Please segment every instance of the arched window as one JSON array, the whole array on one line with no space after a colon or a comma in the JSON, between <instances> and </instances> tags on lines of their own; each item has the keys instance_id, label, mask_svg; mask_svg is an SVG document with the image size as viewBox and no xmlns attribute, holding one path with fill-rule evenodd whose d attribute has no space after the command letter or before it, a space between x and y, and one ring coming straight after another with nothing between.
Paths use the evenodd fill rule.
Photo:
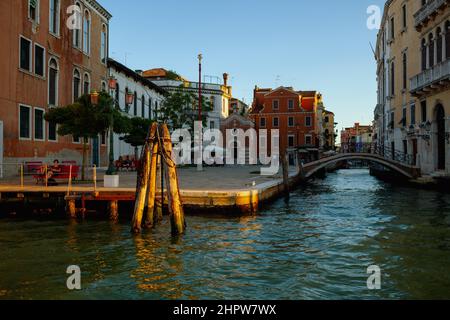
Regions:
<instances>
[{"instance_id":1,"label":"arched window","mask_svg":"<svg viewBox=\"0 0 450 320\"><path fill-rule=\"evenodd\" d=\"M90 15L88 10L85 10L84 14L83 23L83 51L87 54L91 53L90 52L90 32L91 24Z\"/></svg>"},{"instance_id":2,"label":"arched window","mask_svg":"<svg viewBox=\"0 0 450 320\"><path fill-rule=\"evenodd\" d=\"M427 49L426 40L424 39L422 39L421 50L422 56L421 60L422 64L422 71L425 71L427 68Z\"/></svg>"},{"instance_id":3,"label":"arched window","mask_svg":"<svg viewBox=\"0 0 450 320\"><path fill-rule=\"evenodd\" d=\"M49 9L50 10L49 15L49 28L50 32L56 35L59 35L60 27L60 0L50 0L50 4Z\"/></svg>"},{"instance_id":4,"label":"arched window","mask_svg":"<svg viewBox=\"0 0 450 320\"><path fill-rule=\"evenodd\" d=\"M80 95L80 91L81 77L80 72L76 69L74 70L73 81L73 100L74 102L78 99Z\"/></svg>"},{"instance_id":5,"label":"arched window","mask_svg":"<svg viewBox=\"0 0 450 320\"><path fill-rule=\"evenodd\" d=\"M103 24L102 26L101 39L101 61L106 64L107 54L107 30L106 25Z\"/></svg>"},{"instance_id":6,"label":"arched window","mask_svg":"<svg viewBox=\"0 0 450 320\"><path fill-rule=\"evenodd\" d=\"M440 27L437 30L436 35L437 33L437 44L436 42L437 58L436 63L438 63L442 62L443 50L443 40L442 31Z\"/></svg>"},{"instance_id":7,"label":"arched window","mask_svg":"<svg viewBox=\"0 0 450 320\"><path fill-rule=\"evenodd\" d=\"M434 65L434 52L435 54L434 45L434 36L431 32L428 37L429 41L428 46L429 63L429 67L432 68Z\"/></svg>"},{"instance_id":8,"label":"arched window","mask_svg":"<svg viewBox=\"0 0 450 320\"><path fill-rule=\"evenodd\" d=\"M135 90L134 94L133 109L133 115L136 116L137 116L137 93Z\"/></svg>"},{"instance_id":9,"label":"arched window","mask_svg":"<svg viewBox=\"0 0 450 320\"><path fill-rule=\"evenodd\" d=\"M127 103L127 96L129 92L128 86L127 88L126 86L124 98L125 112L128 113L130 107Z\"/></svg>"},{"instance_id":10,"label":"arched window","mask_svg":"<svg viewBox=\"0 0 450 320\"><path fill-rule=\"evenodd\" d=\"M142 95L141 102L141 117L144 118L145 118L145 97L146 96Z\"/></svg>"},{"instance_id":11,"label":"arched window","mask_svg":"<svg viewBox=\"0 0 450 320\"><path fill-rule=\"evenodd\" d=\"M82 12L80 3L76 2L75 4L74 11L70 13L74 15L75 19L73 21L73 28L74 26L73 33L73 46L76 48L81 48L81 34L80 32L82 24Z\"/></svg>"},{"instance_id":12,"label":"arched window","mask_svg":"<svg viewBox=\"0 0 450 320\"><path fill-rule=\"evenodd\" d=\"M90 93L90 78L88 74L86 73L85 72L83 83L83 94L85 94L85 95Z\"/></svg>"},{"instance_id":13,"label":"arched window","mask_svg":"<svg viewBox=\"0 0 450 320\"><path fill-rule=\"evenodd\" d=\"M447 21L445 25L445 35L446 59L450 59L450 21Z\"/></svg>"},{"instance_id":14,"label":"arched window","mask_svg":"<svg viewBox=\"0 0 450 320\"><path fill-rule=\"evenodd\" d=\"M53 58L51 58L49 62L48 81L48 104L51 106L55 106L57 105L58 93L57 95L58 89L58 66L57 61Z\"/></svg>"},{"instance_id":15,"label":"arched window","mask_svg":"<svg viewBox=\"0 0 450 320\"><path fill-rule=\"evenodd\" d=\"M101 83L102 92L106 92L107 88L106 90L106 83L107 82L103 81Z\"/></svg>"}]
</instances>

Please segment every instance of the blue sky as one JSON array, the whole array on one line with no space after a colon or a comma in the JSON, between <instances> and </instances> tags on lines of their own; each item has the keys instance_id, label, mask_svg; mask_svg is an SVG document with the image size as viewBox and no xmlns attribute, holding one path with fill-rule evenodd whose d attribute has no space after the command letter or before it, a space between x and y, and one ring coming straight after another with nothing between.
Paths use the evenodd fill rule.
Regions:
<instances>
[{"instance_id":1,"label":"blue sky","mask_svg":"<svg viewBox=\"0 0 450 320\"><path fill-rule=\"evenodd\" d=\"M113 14L110 30L110 55L133 69L146 69L161 67L174 70L190 80L198 80L197 56L200 51L204 57L203 68L204 74L221 77L224 72L229 73L234 96L251 104L254 86L265 87L292 86L298 90L317 90L323 93L326 107L335 113L339 128L350 126L355 122L367 123L372 120L376 99L376 66L369 42L375 45L377 31L366 27L368 5L377 5L383 8L384 0L324 0L320 1L288 0L138 0L119 1L115 0L99 0L101 4Z\"/></svg>"}]
</instances>

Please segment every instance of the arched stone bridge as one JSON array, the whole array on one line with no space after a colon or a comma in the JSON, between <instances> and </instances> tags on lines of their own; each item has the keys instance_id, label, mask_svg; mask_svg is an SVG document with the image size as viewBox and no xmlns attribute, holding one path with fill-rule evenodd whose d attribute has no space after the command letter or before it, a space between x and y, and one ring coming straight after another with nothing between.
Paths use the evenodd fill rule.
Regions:
<instances>
[{"instance_id":1,"label":"arched stone bridge","mask_svg":"<svg viewBox=\"0 0 450 320\"><path fill-rule=\"evenodd\" d=\"M314 174L330 165L334 164L341 161L352 160L364 160L373 162L381 165L399 173L409 179L415 179L421 176L420 168L415 166L410 165L397 161L389 159L377 154L369 153L342 153L332 156L328 157L312 162L303 165L300 170L301 170L300 174L303 179L307 179L311 178Z\"/></svg>"}]
</instances>

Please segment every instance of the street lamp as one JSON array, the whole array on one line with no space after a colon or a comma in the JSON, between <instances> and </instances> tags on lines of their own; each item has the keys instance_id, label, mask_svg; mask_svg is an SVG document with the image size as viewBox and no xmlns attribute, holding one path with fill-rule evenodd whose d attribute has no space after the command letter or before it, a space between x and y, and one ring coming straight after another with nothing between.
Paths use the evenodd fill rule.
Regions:
<instances>
[{"instance_id":1,"label":"street lamp","mask_svg":"<svg viewBox=\"0 0 450 320\"><path fill-rule=\"evenodd\" d=\"M199 111L198 109L199 115L199 121L202 121L202 98L201 81L202 63L203 56L201 55L203 54L199 54L198 56L199 64Z\"/></svg>"}]
</instances>

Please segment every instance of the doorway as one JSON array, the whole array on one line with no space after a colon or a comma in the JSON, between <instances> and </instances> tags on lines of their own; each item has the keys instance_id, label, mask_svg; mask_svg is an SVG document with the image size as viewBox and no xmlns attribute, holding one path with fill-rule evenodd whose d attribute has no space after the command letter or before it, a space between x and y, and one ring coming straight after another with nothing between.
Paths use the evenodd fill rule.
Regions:
<instances>
[{"instance_id":1,"label":"doorway","mask_svg":"<svg viewBox=\"0 0 450 320\"><path fill-rule=\"evenodd\" d=\"M446 156L445 152L446 147L445 118L445 112L443 107L440 103L436 108L437 108L436 112L437 130L437 152L438 166L438 170L445 170L446 168Z\"/></svg>"}]
</instances>

